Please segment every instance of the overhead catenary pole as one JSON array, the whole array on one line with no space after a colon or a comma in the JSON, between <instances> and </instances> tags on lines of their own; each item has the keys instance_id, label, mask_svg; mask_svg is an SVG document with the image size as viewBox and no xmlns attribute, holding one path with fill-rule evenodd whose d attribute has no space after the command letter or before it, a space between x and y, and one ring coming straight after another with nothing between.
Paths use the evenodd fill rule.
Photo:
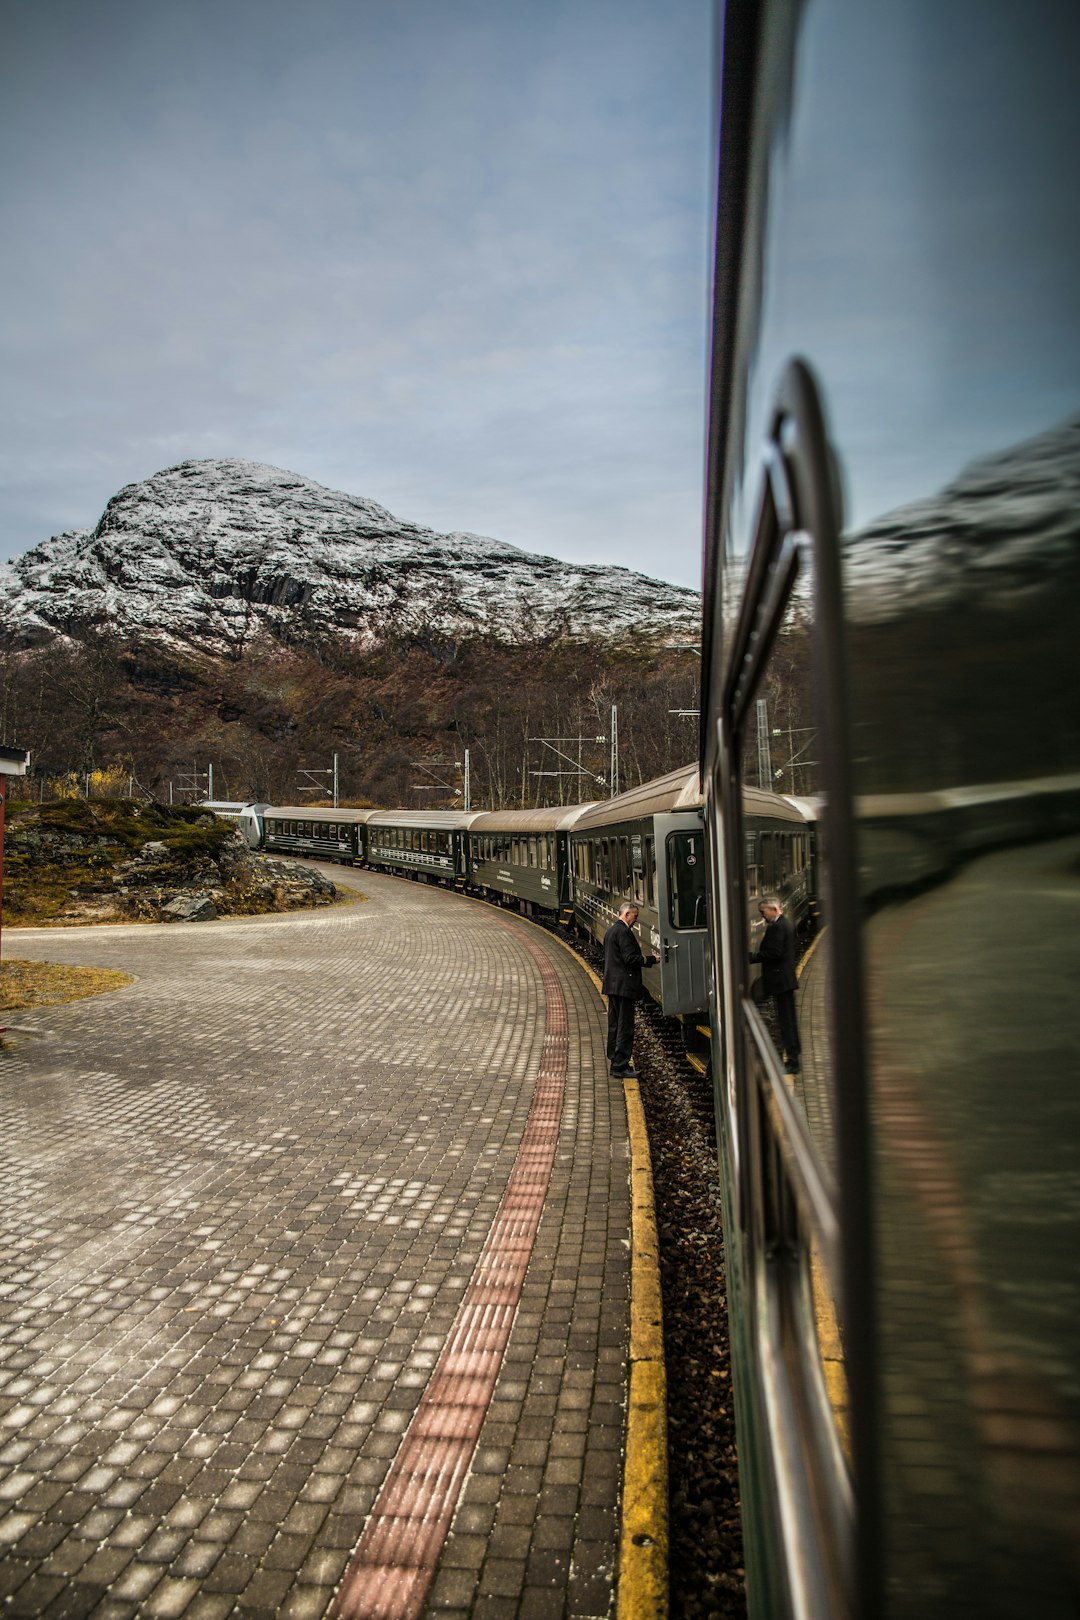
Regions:
<instances>
[{"instance_id":1,"label":"overhead catenary pole","mask_svg":"<svg viewBox=\"0 0 1080 1620\"><path fill-rule=\"evenodd\" d=\"M758 768L758 787L763 790L770 790L772 786L772 770L768 720L767 702L763 697L756 700Z\"/></svg>"},{"instance_id":2,"label":"overhead catenary pole","mask_svg":"<svg viewBox=\"0 0 1080 1620\"><path fill-rule=\"evenodd\" d=\"M334 809L338 809L339 797L339 758L337 752L333 753L333 805Z\"/></svg>"},{"instance_id":3,"label":"overhead catenary pole","mask_svg":"<svg viewBox=\"0 0 1080 1620\"><path fill-rule=\"evenodd\" d=\"M537 742L550 749L560 759L566 761L567 769L533 769L529 774L535 777L576 777L602 787L606 780L594 770L586 768L583 763L583 745L587 742L599 745L607 742L606 736L601 735L588 738L580 735L570 737L529 737L529 742ZM562 749L558 744L577 744L577 761ZM562 798L560 783L560 803Z\"/></svg>"},{"instance_id":4,"label":"overhead catenary pole","mask_svg":"<svg viewBox=\"0 0 1080 1620\"><path fill-rule=\"evenodd\" d=\"M471 784L470 761L470 751L467 747L464 751L464 810L468 813L471 809Z\"/></svg>"},{"instance_id":5,"label":"overhead catenary pole","mask_svg":"<svg viewBox=\"0 0 1080 1620\"><path fill-rule=\"evenodd\" d=\"M610 743L610 790L609 797L614 798L619 793L619 755L618 732L618 707L614 703L611 708Z\"/></svg>"}]
</instances>

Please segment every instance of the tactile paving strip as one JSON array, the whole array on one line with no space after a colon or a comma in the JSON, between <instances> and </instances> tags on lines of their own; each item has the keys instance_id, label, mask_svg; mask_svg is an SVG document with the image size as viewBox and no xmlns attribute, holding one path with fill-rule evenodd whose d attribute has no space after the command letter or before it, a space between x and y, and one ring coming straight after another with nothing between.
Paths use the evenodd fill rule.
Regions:
<instances>
[{"instance_id":1,"label":"tactile paving strip","mask_svg":"<svg viewBox=\"0 0 1080 1620\"><path fill-rule=\"evenodd\" d=\"M568 1061L568 1019L562 988L548 959L526 938L525 946L538 965L545 991L545 1028L537 1080L526 1126L504 1195L440 1358L377 1498L331 1611L336 1620L414 1620L422 1611L500 1372L540 1220L558 1142Z\"/></svg>"}]
</instances>

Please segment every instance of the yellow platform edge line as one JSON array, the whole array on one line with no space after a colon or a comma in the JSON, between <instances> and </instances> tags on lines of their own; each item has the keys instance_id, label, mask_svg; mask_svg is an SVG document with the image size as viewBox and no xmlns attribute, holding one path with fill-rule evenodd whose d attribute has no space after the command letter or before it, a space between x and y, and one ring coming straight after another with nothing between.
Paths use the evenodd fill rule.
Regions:
<instances>
[{"instance_id":1,"label":"yellow platform edge line","mask_svg":"<svg viewBox=\"0 0 1080 1620\"><path fill-rule=\"evenodd\" d=\"M631 1150L632 1228L631 1236L630 1379L624 1464L616 1620L661 1620L668 1615L668 1491L666 1389L659 1255L650 1152L638 1082L627 1077L624 1086Z\"/></svg>"}]
</instances>

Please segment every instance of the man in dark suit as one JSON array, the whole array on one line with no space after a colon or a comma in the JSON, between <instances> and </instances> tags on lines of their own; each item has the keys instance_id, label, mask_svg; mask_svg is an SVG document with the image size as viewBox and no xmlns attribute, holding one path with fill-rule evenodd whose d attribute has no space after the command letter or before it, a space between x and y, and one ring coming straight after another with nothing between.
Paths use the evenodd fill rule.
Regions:
<instances>
[{"instance_id":1,"label":"man in dark suit","mask_svg":"<svg viewBox=\"0 0 1080 1620\"><path fill-rule=\"evenodd\" d=\"M608 999L608 1030L607 1053L612 1075L616 1077L637 1076L632 1064L635 1002L644 995L641 974L642 968L657 964L660 957L643 954L633 932L640 909L630 901L620 905L618 918L606 932L603 943L604 961L602 992Z\"/></svg>"},{"instance_id":2,"label":"man in dark suit","mask_svg":"<svg viewBox=\"0 0 1080 1620\"><path fill-rule=\"evenodd\" d=\"M761 963L763 988L766 997L772 997L775 1003L782 1050L786 1072L794 1075L800 1073L801 1047L795 1007L795 992L797 987L795 934L791 924L783 914L781 902L777 896L766 896L759 903L758 910L767 925L759 950L751 955L751 961Z\"/></svg>"}]
</instances>

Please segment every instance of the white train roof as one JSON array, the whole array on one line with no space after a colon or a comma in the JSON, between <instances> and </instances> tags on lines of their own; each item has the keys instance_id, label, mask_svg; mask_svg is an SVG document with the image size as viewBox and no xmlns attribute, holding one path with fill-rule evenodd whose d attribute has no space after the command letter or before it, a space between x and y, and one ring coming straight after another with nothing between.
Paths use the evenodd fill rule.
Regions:
<instances>
[{"instance_id":1,"label":"white train roof","mask_svg":"<svg viewBox=\"0 0 1080 1620\"><path fill-rule=\"evenodd\" d=\"M613 824L633 821L657 814L701 809L702 801L698 769L696 765L682 767L636 787L585 810L575 824L574 831L592 830Z\"/></svg>"}]
</instances>

